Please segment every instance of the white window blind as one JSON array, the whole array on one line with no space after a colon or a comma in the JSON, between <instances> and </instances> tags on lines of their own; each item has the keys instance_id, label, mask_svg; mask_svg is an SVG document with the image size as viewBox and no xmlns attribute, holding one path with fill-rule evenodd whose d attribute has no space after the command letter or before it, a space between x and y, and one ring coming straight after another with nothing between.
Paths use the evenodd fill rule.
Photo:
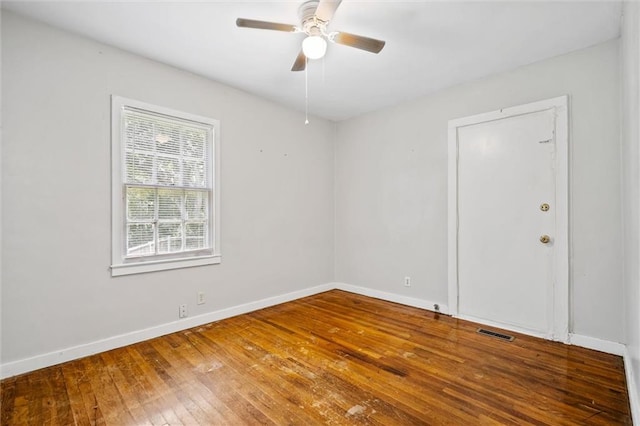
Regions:
<instances>
[{"instance_id":1,"label":"white window blind","mask_svg":"<svg viewBox=\"0 0 640 426\"><path fill-rule=\"evenodd\" d=\"M195 122L160 115L131 108L125 108L122 115L125 146L125 157L124 180L126 187L126 243L127 257L154 256L209 248L208 202L212 189L208 177L209 158L207 146L211 138L211 128Z\"/></svg>"},{"instance_id":2,"label":"white window blind","mask_svg":"<svg viewBox=\"0 0 640 426\"><path fill-rule=\"evenodd\" d=\"M160 261L175 258L182 259L189 256L213 255L215 226L213 220L215 194L213 151L215 129L213 123L185 118L188 114L166 114L164 108L141 108L139 102L116 98L118 108L114 105L113 111L118 113L119 146L120 156L119 185L121 189L122 211L120 222L121 237L113 240L120 240L122 264L133 261ZM118 262L114 253L114 267Z\"/></svg>"}]
</instances>

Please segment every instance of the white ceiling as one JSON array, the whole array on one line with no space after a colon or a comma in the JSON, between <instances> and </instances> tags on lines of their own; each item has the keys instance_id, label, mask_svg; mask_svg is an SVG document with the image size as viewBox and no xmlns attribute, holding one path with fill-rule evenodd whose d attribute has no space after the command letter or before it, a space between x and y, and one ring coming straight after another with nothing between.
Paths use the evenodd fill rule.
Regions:
<instances>
[{"instance_id":1,"label":"white ceiling","mask_svg":"<svg viewBox=\"0 0 640 426\"><path fill-rule=\"evenodd\" d=\"M619 36L621 3L617 1L564 2L554 1L476 1L472 2L432 1L365 1L343 0L330 25L330 30L340 30L384 40L388 43L379 55L340 45L330 45L326 57L309 63L309 110L312 114L334 120L344 119L430 93L440 89L596 44ZM237 17L288 23L298 25L297 10L299 1L170 1L152 0L141 2L116 1L34 2L2 2L2 7L152 59L184 69L299 110L305 109L305 73L290 71L304 35L235 27Z\"/></svg>"}]
</instances>

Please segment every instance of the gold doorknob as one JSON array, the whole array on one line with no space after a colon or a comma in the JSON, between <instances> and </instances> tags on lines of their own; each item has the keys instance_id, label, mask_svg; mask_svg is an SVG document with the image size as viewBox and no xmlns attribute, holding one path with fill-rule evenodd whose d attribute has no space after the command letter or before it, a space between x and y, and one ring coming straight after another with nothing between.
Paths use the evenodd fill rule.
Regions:
<instances>
[{"instance_id":1,"label":"gold doorknob","mask_svg":"<svg viewBox=\"0 0 640 426\"><path fill-rule=\"evenodd\" d=\"M544 212L545 212L549 210L550 208L549 204L545 203L543 203L542 205L541 203L540 210Z\"/></svg>"},{"instance_id":2,"label":"gold doorknob","mask_svg":"<svg viewBox=\"0 0 640 426\"><path fill-rule=\"evenodd\" d=\"M550 237L547 235L542 235L540 238L540 242L544 244L546 244L550 242Z\"/></svg>"}]
</instances>

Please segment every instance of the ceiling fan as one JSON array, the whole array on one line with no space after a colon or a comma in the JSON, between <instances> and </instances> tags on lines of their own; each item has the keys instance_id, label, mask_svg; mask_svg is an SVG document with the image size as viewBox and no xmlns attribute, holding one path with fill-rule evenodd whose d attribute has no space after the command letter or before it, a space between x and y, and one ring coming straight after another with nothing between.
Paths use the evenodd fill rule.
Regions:
<instances>
[{"instance_id":1,"label":"ceiling fan","mask_svg":"<svg viewBox=\"0 0 640 426\"><path fill-rule=\"evenodd\" d=\"M385 41L375 39L338 31L329 31L328 26L342 0L310 0L303 3L299 8L300 26L241 18L236 19L236 25L240 27L271 30L307 34L302 44L302 48L293 65L291 71L303 71L306 66L306 59L317 59L323 57L327 47L327 41L344 45L378 54L385 45Z\"/></svg>"}]
</instances>

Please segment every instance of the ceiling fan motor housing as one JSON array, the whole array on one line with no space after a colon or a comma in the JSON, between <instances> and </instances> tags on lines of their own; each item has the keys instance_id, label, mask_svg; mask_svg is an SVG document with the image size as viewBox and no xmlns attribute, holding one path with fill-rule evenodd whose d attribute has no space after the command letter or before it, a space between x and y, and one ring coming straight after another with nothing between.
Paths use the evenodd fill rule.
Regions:
<instances>
[{"instance_id":1,"label":"ceiling fan motor housing","mask_svg":"<svg viewBox=\"0 0 640 426\"><path fill-rule=\"evenodd\" d=\"M303 3L299 8L298 12L300 19L303 32L311 36L319 36L324 34L324 28L327 23L317 18L315 14L319 4L319 0L311 0Z\"/></svg>"},{"instance_id":2,"label":"ceiling fan motor housing","mask_svg":"<svg viewBox=\"0 0 640 426\"><path fill-rule=\"evenodd\" d=\"M318 6L319 2L318 0L310 0L301 4L298 10L298 14L300 19L303 23L308 20L313 19Z\"/></svg>"}]
</instances>

